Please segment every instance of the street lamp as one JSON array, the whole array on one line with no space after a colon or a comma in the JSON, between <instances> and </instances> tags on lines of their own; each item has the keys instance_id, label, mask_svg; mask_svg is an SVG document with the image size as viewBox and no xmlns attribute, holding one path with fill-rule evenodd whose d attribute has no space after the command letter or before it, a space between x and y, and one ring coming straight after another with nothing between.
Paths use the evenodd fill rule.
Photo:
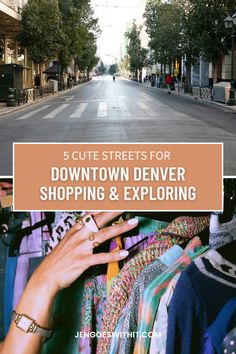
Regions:
<instances>
[{"instance_id":1,"label":"street lamp","mask_svg":"<svg viewBox=\"0 0 236 354\"><path fill-rule=\"evenodd\" d=\"M229 97L228 105L234 105L236 104L235 97L235 92L234 69L234 46L235 38L236 18L236 11L232 16L228 15L225 19L224 22L226 29L231 29L232 33L231 34L231 86L230 90Z\"/></svg>"}]
</instances>

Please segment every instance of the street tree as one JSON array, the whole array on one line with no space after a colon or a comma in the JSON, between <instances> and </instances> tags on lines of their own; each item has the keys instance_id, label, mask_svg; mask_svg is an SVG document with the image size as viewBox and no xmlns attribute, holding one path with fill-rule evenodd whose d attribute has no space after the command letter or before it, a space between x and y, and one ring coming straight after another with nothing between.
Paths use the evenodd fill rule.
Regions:
<instances>
[{"instance_id":1,"label":"street tree","mask_svg":"<svg viewBox=\"0 0 236 354\"><path fill-rule=\"evenodd\" d=\"M165 72L166 65L172 66L172 64L176 59L180 59L181 55L181 47L182 25L182 20L184 16L183 8L182 4L182 0L179 1L173 0L166 2L159 0L148 0L146 6L144 16L145 20L146 30L150 38L149 45L153 52L155 61L159 62L163 66Z\"/></svg>"},{"instance_id":2,"label":"street tree","mask_svg":"<svg viewBox=\"0 0 236 354\"><path fill-rule=\"evenodd\" d=\"M88 34L87 32L87 38L84 42L78 55L75 61L75 63L80 71L85 72L87 77L89 77L89 73L92 69L92 68L96 66L99 60L99 59L96 55L97 48L96 45L96 40L93 34L94 33L89 32Z\"/></svg>"},{"instance_id":3,"label":"street tree","mask_svg":"<svg viewBox=\"0 0 236 354\"><path fill-rule=\"evenodd\" d=\"M61 37L61 14L58 5L58 0L28 0L22 11L22 30L19 39L21 45L28 48L30 58L36 63L42 64L47 60L56 56L59 49Z\"/></svg>"},{"instance_id":4,"label":"street tree","mask_svg":"<svg viewBox=\"0 0 236 354\"><path fill-rule=\"evenodd\" d=\"M129 72L130 71L129 60L128 55L127 55L120 61L119 66L119 71L120 71L122 75L126 76Z\"/></svg>"},{"instance_id":5,"label":"street tree","mask_svg":"<svg viewBox=\"0 0 236 354\"><path fill-rule=\"evenodd\" d=\"M104 75L106 72L106 68L103 62L104 61L101 61L99 67L98 65L97 71L99 75Z\"/></svg>"},{"instance_id":6,"label":"street tree","mask_svg":"<svg viewBox=\"0 0 236 354\"><path fill-rule=\"evenodd\" d=\"M145 64L147 57L147 49L143 48L142 48L140 35L141 31L141 28L137 26L136 22L134 21L133 21L131 29L125 33L125 35L128 39L127 54L128 52L129 59L129 63L131 71L134 73L136 80L138 77L138 71L141 71L143 67Z\"/></svg>"},{"instance_id":7,"label":"street tree","mask_svg":"<svg viewBox=\"0 0 236 354\"><path fill-rule=\"evenodd\" d=\"M112 75L118 72L118 65L117 64L114 64L110 65L110 67L108 72L111 76Z\"/></svg>"},{"instance_id":8,"label":"street tree","mask_svg":"<svg viewBox=\"0 0 236 354\"><path fill-rule=\"evenodd\" d=\"M91 6L90 0L58 0L62 19L61 24L63 33L60 48L58 54L59 60L61 64L61 70L63 71L70 63L71 59L79 58L81 52L83 52L86 45L86 41L91 39L90 33L91 35L92 33L95 39L100 33L98 25L98 20L94 18L94 14L93 10Z\"/></svg>"}]
</instances>

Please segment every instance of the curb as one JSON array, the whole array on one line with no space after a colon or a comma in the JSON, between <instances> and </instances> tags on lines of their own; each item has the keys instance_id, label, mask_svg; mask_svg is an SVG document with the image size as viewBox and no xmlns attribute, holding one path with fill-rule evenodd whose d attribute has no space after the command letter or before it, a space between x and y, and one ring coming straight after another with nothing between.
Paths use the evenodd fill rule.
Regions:
<instances>
[{"instance_id":1,"label":"curb","mask_svg":"<svg viewBox=\"0 0 236 354\"><path fill-rule=\"evenodd\" d=\"M233 110L231 111L236 111L236 106L230 106L226 104L214 101L206 100L207 99L202 99L198 97L195 97L191 95L187 94L182 94L178 92L174 91L172 91L171 94L172 94L188 98L188 99L195 100L195 101L207 103L218 106L228 109ZM126 78L124 78L125 80L136 84L140 86L142 86L145 84L137 82ZM156 87L147 86L143 86L151 90L153 89L160 90L164 91L164 89L158 88L155 86Z\"/></svg>"},{"instance_id":2,"label":"curb","mask_svg":"<svg viewBox=\"0 0 236 354\"><path fill-rule=\"evenodd\" d=\"M10 108L11 107L5 107L10 109L3 112L1 112L1 107L0 110L0 117L6 115L17 112L18 111L36 104L55 98L64 94L67 92L71 92L75 90L80 88L80 87L85 85L91 82L93 80L90 80L86 82L73 87L70 89L62 91L59 91L55 93L42 98L22 105Z\"/></svg>"}]
</instances>

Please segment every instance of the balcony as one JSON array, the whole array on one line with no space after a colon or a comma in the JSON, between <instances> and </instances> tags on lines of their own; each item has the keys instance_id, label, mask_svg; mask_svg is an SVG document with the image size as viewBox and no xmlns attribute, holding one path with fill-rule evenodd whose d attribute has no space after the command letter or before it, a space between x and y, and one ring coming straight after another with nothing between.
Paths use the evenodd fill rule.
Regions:
<instances>
[{"instance_id":1,"label":"balcony","mask_svg":"<svg viewBox=\"0 0 236 354\"><path fill-rule=\"evenodd\" d=\"M21 24L20 25L21 20L20 9L19 5L21 5L22 1L10 0L3 0L5 1L0 1L0 37L6 36L15 38L19 33Z\"/></svg>"}]
</instances>

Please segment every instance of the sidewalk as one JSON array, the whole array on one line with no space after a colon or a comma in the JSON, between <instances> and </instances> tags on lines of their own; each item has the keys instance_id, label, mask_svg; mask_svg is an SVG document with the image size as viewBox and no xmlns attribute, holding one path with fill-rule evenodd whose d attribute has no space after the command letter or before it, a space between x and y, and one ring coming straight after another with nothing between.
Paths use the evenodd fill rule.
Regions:
<instances>
[{"instance_id":1,"label":"sidewalk","mask_svg":"<svg viewBox=\"0 0 236 354\"><path fill-rule=\"evenodd\" d=\"M176 91L171 91L171 94L178 95L194 100L198 100L197 101L211 104L226 108L236 111L236 105L232 106L230 106L226 104L220 102L208 100L203 98L197 97L190 94L178 92L178 90L174 90ZM125 80L130 81L142 86L146 87L152 90L156 90L167 91L166 89L160 88L156 86L152 87L150 83L151 82L142 83L138 82L128 79Z\"/></svg>"},{"instance_id":2,"label":"sidewalk","mask_svg":"<svg viewBox=\"0 0 236 354\"><path fill-rule=\"evenodd\" d=\"M63 90L64 91L59 91L53 94L49 94L48 96L41 98L38 99L22 105L13 107L1 106L0 104L0 116L2 116L13 113L20 110L30 106L33 105L43 102L64 94L72 92L82 86L88 84L91 80L84 83L82 83L69 89Z\"/></svg>"}]
</instances>

